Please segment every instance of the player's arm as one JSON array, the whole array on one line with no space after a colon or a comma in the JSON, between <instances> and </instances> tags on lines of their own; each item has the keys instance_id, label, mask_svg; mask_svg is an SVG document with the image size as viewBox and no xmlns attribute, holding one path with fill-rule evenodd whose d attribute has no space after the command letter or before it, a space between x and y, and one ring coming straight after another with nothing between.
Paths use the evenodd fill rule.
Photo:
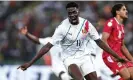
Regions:
<instances>
[{"instance_id":1,"label":"player's arm","mask_svg":"<svg viewBox=\"0 0 133 80\"><path fill-rule=\"evenodd\" d=\"M18 70L20 68L24 71L25 70L29 67L39 59L50 50L53 45L52 44L48 42L45 46L42 47L38 54L36 54L36 56L32 58L32 60L18 67Z\"/></svg>"},{"instance_id":2,"label":"player's arm","mask_svg":"<svg viewBox=\"0 0 133 80\"><path fill-rule=\"evenodd\" d=\"M39 39L39 38L33 35L28 32L26 35L27 38L31 40L31 41L35 43L40 44Z\"/></svg>"},{"instance_id":3,"label":"player's arm","mask_svg":"<svg viewBox=\"0 0 133 80\"><path fill-rule=\"evenodd\" d=\"M52 38L53 39L49 41L46 45L42 47L38 54L35 54L37 55L33 58L32 59L32 60L27 63L24 64L18 67L18 69L21 68L23 70L25 70L29 67L40 58L45 54L51 49L53 45L57 45L55 44L59 42L63 39L64 35L63 37L62 34L61 34L63 30L59 29L63 27L61 26L57 28L56 29Z\"/></svg>"},{"instance_id":4,"label":"player's arm","mask_svg":"<svg viewBox=\"0 0 133 80\"><path fill-rule=\"evenodd\" d=\"M132 56L126 47L124 43L124 41L123 39L121 50L123 54L124 55L125 55L128 60L133 61L133 57Z\"/></svg>"},{"instance_id":5,"label":"player's arm","mask_svg":"<svg viewBox=\"0 0 133 80\"><path fill-rule=\"evenodd\" d=\"M103 32L102 35L102 41L110 48L108 45L107 41L110 35L111 34L107 32ZM107 52L107 51L106 50L106 52ZM116 53L115 52L115 54L116 54Z\"/></svg>"},{"instance_id":6,"label":"player's arm","mask_svg":"<svg viewBox=\"0 0 133 80\"><path fill-rule=\"evenodd\" d=\"M33 35L28 32L27 26L24 26L26 27L22 27L20 30L20 33L24 35L33 42L39 44L40 44L39 39L38 37L37 39L37 37Z\"/></svg>"},{"instance_id":7,"label":"player's arm","mask_svg":"<svg viewBox=\"0 0 133 80\"><path fill-rule=\"evenodd\" d=\"M125 60L119 57L116 52L115 52L103 41L99 38L99 35L97 31L94 26L90 23L89 24L89 36L95 41L97 45L105 51L112 55L114 57L118 60L122 62L122 61L126 61Z\"/></svg>"},{"instance_id":8,"label":"player's arm","mask_svg":"<svg viewBox=\"0 0 133 80\"><path fill-rule=\"evenodd\" d=\"M96 44L105 51L112 55L114 57L118 59L120 59L120 58L117 54L117 53L112 50L105 42L100 39L96 39L98 40L95 40Z\"/></svg>"},{"instance_id":9,"label":"player's arm","mask_svg":"<svg viewBox=\"0 0 133 80\"><path fill-rule=\"evenodd\" d=\"M102 33L102 39L101 37L102 41L103 41L108 45L107 41L110 35L109 33L105 32Z\"/></svg>"},{"instance_id":10,"label":"player's arm","mask_svg":"<svg viewBox=\"0 0 133 80\"><path fill-rule=\"evenodd\" d=\"M102 40L108 45L107 41L113 29L113 22L110 20L108 20L105 24L103 30L102 36Z\"/></svg>"}]
</instances>

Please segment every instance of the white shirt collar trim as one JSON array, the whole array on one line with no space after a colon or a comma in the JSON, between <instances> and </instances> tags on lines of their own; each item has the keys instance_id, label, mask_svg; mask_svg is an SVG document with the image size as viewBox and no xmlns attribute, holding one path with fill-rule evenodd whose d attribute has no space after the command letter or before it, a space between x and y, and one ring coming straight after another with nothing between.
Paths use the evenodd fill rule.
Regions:
<instances>
[{"instance_id":1,"label":"white shirt collar trim","mask_svg":"<svg viewBox=\"0 0 133 80\"><path fill-rule=\"evenodd\" d=\"M114 18L118 24L120 24L115 17Z\"/></svg>"}]
</instances>

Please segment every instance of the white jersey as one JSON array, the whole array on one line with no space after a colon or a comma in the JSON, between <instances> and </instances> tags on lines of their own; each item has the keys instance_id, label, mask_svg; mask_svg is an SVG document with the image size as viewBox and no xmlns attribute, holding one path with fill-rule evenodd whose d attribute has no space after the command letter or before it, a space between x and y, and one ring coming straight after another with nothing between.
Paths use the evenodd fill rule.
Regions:
<instances>
[{"instance_id":1,"label":"white jersey","mask_svg":"<svg viewBox=\"0 0 133 80\"><path fill-rule=\"evenodd\" d=\"M61 49L59 45L57 45L53 46L50 50L50 52L52 63L52 70L58 78L58 75L59 77L60 72L64 71L64 73L65 71L67 75L67 73L66 69L60 57L60 54L62 50ZM39 38L39 42L44 45L48 44L47 43L52 41L52 38L50 37L46 37L48 38ZM68 75L68 77L69 77L69 76Z\"/></svg>"},{"instance_id":2,"label":"white jersey","mask_svg":"<svg viewBox=\"0 0 133 80\"><path fill-rule=\"evenodd\" d=\"M83 18L79 17L79 23L78 25L74 25L70 24L69 20L68 19L68 18L63 21L56 29L54 34L52 38L53 38L52 44L55 45L60 44L62 48L63 52L63 54L61 54L61 57L63 60L71 56L74 56L76 58L81 57L87 54L91 53L92 50L88 48L87 49L89 50L86 50L86 47L89 39L91 39L95 40L99 39L99 35L94 26L87 20Z\"/></svg>"},{"instance_id":3,"label":"white jersey","mask_svg":"<svg viewBox=\"0 0 133 80\"><path fill-rule=\"evenodd\" d=\"M55 58L54 60L58 58L59 59L60 59L59 56L62 50L61 51L60 45L57 45L53 46L50 50L50 52L52 59ZM52 42L52 38L50 37L46 37L48 38L39 38L39 42L44 45L45 45L49 42Z\"/></svg>"},{"instance_id":4,"label":"white jersey","mask_svg":"<svg viewBox=\"0 0 133 80\"><path fill-rule=\"evenodd\" d=\"M89 52L92 52L89 54L96 56L97 55L96 50L97 45L94 40L90 39L89 40L87 43L87 48L85 49Z\"/></svg>"}]
</instances>

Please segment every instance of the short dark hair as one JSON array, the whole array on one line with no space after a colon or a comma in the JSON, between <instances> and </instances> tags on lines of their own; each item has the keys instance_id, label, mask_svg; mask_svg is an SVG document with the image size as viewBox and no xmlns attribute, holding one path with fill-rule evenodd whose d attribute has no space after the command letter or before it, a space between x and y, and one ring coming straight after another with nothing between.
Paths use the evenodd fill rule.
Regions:
<instances>
[{"instance_id":1,"label":"short dark hair","mask_svg":"<svg viewBox=\"0 0 133 80\"><path fill-rule=\"evenodd\" d=\"M114 18L116 15L116 11L118 11L123 7L121 6L125 6L125 4L121 3L117 3L119 4L115 4L112 8L111 12Z\"/></svg>"},{"instance_id":2,"label":"short dark hair","mask_svg":"<svg viewBox=\"0 0 133 80\"><path fill-rule=\"evenodd\" d=\"M66 9L69 8L74 7L79 8L78 4L74 2L70 2L66 5Z\"/></svg>"}]
</instances>

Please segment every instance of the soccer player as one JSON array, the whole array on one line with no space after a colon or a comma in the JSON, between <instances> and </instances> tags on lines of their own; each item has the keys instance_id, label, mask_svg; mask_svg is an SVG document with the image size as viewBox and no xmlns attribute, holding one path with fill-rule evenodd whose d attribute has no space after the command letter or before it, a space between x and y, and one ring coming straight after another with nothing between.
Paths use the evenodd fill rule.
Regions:
<instances>
[{"instance_id":1,"label":"soccer player","mask_svg":"<svg viewBox=\"0 0 133 80\"><path fill-rule=\"evenodd\" d=\"M50 50L50 54L52 59L52 70L57 77L61 80L70 80L70 78L66 70L65 66L64 66L62 61L61 60L59 56L61 51L61 50L60 46L57 45L51 48L53 49ZM26 27L22 27L20 30L20 33L24 35L33 42L38 44L42 44L45 45L52 40L51 37L43 38L37 38L37 37L33 35L28 32L27 26L24 26Z\"/></svg>"},{"instance_id":2,"label":"soccer player","mask_svg":"<svg viewBox=\"0 0 133 80\"><path fill-rule=\"evenodd\" d=\"M75 2L71 2L66 5L66 9L68 14L68 18L67 18L61 22L61 23L56 29L53 36L52 37L52 41L48 42L39 52L32 60L18 67L18 69L21 68L22 70L26 70L29 67L36 61L45 54L55 45L61 45L62 51L61 57L70 75L76 80L83 80L85 76L85 79L88 80L97 80L97 77L95 69L92 61L90 57L90 53L92 53L87 51L90 51L89 48L86 48L86 44L88 43L89 39L90 38L94 40L97 44L99 46L107 52L116 58L118 62L119 61L122 62L126 62L126 60L120 57L111 49L100 39L98 34L94 26L87 20L83 18L79 17L79 7Z\"/></svg>"},{"instance_id":3,"label":"soccer player","mask_svg":"<svg viewBox=\"0 0 133 80\"><path fill-rule=\"evenodd\" d=\"M126 47L124 43L124 28L123 21L128 18L128 12L126 6L123 4L117 4L112 7L112 12L111 10L113 17L114 18L109 19L106 23L103 30L102 39L107 45L108 43L108 46L116 52L119 56L128 60L131 61L131 62L128 62L124 64L120 62L116 62L114 57L111 57L113 56L107 53L109 52L104 51L102 56L105 63L114 73L114 74L118 74L122 77L121 78L120 80L133 80L133 63L130 63L133 62L133 58Z\"/></svg>"}]
</instances>

